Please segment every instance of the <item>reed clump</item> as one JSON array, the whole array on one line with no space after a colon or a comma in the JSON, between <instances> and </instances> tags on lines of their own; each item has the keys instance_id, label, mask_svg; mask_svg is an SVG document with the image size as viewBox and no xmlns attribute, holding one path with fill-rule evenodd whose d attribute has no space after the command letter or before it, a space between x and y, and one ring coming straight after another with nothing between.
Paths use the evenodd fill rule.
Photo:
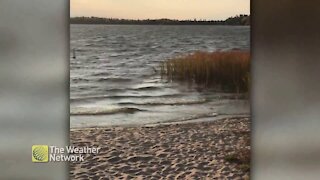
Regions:
<instances>
[{"instance_id":1,"label":"reed clump","mask_svg":"<svg viewBox=\"0 0 320 180\"><path fill-rule=\"evenodd\" d=\"M236 92L248 92L249 88L250 80L250 53L246 51L230 51L224 52L220 51L214 52L201 52L199 51L194 53L166 60L161 66L161 77L166 78L171 81L176 81L191 82L201 86L210 87L214 87L218 89L231 91Z\"/></svg>"}]
</instances>

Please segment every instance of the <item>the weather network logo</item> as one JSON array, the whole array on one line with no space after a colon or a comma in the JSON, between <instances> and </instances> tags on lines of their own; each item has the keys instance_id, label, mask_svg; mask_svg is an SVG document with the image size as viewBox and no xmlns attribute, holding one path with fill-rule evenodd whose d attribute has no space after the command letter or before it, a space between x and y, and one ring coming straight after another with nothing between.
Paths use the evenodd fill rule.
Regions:
<instances>
[{"instance_id":1,"label":"the weather network logo","mask_svg":"<svg viewBox=\"0 0 320 180\"><path fill-rule=\"evenodd\" d=\"M32 148L32 162L48 162L49 156L49 147L46 145L33 145Z\"/></svg>"}]
</instances>

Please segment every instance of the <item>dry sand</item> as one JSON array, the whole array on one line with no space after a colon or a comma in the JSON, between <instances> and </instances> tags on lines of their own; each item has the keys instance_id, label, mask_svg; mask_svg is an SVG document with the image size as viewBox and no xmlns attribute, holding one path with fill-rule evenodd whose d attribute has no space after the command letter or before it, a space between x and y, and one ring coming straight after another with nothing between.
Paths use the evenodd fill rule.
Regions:
<instances>
[{"instance_id":1,"label":"dry sand","mask_svg":"<svg viewBox=\"0 0 320 180\"><path fill-rule=\"evenodd\" d=\"M151 127L122 127L75 129L71 129L71 145L78 146L93 146L101 148L98 155L87 155L84 162L70 163L70 175L71 179L147 179L145 180L160 179L248 179L249 173L239 162L227 161L226 156L239 153L239 149L245 148L250 149L250 146L246 143L250 137L250 122L248 118L230 118L209 122L180 124L162 125Z\"/></svg>"}]
</instances>

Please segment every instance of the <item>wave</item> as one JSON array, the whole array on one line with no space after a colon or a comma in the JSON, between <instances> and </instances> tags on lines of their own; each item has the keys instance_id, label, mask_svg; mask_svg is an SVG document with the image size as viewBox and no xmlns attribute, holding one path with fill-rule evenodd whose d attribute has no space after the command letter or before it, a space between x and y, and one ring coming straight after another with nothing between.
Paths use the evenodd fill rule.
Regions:
<instances>
[{"instance_id":1,"label":"wave","mask_svg":"<svg viewBox=\"0 0 320 180\"><path fill-rule=\"evenodd\" d=\"M77 83L84 82L86 83L90 81L89 79L83 78L77 77L79 78L74 77L76 78L71 78L71 82Z\"/></svg>"},{"instance_id":2,"label":"wave","mask_svg":"<svg viewBox=\"0 0 320 180\"><path fill-rule=\"evenodd\" d=\"M70 98L70 101L87 100L104 99L117 99L134 98L164 98L169 97L167 98L174 97L178 97L183 96L180 94L167 94L163 95L104 95L81 97Z\"/></svg>"},{"instance_id":3,"label":"wave","mask_svg":"<svg viewBox=\"0 0 320 180\"><path fill-rule=\"evenodd\" d=\"M81 116L82 115L106 115L115 114L119 113L132 114L136 112L142 111L146 111L136 108L126 107L108 108L97 107L87 108L83 107L79 107L77 108L71 109L70 114L73 115Z\"/></svg>"},{"instance_id":4,"label":"wave","mask_svg":"<svg viewBox=\"0 0 320 180\"><path fill-rule=\"evenodd\" d=\"M125 78L99 78L94 81L101 82L107 81L116 82L128 82L132 80L133 79Z\"/></svg>"},{"instance_id":5,"label":"wave","mask_svg":"<svg viewBox=\"0 0 320 180\"><path fill-rule=\"evenodd\" d=\"M131 102L121 102L117 104L122 105L143 105L154 106L169 105L173 105L171 106L178 105L190 105L199 104L203 104L209 101L205 100L207 99L203 99L201 100L180 100L172 102L168 101L156 102L145 102L141 103Z\"/></svg>"},{"instance_id":6,"label":"wave","mask_svg":"<svg viewBox=\"0 0 320 180\"><path fill-rule=\"evenodd\" d=\"M219 114L215 112L210 112L212 113L208 113L202 114L194 115L187 117L179 118L174 120L168 121L166 122L177 122L188 121L198 119L204 118L215 117L219 116L221 114Z\"/></svg>"},{"instance_id":7,"label":"wave","mask_svg":"<svg viewBox=\"0 0 320 180\"><path fill-rule=\"evenodd\" d=\"M108 72L99 72L97 73L92 74L92 76L96 76L99 77L104 76L108 76L112 74Z\"/></svg>"},{"instance_id":8,"label":"wave","mask_svg":"<svg viewBox=\"0 0 320 180\"><path fill-rule=\"evenodd\" d=\"M128 90L155 90L163 88L164 87L151 86L147 86L145 87L131 88Z\"/></svg>"}]
</instances>

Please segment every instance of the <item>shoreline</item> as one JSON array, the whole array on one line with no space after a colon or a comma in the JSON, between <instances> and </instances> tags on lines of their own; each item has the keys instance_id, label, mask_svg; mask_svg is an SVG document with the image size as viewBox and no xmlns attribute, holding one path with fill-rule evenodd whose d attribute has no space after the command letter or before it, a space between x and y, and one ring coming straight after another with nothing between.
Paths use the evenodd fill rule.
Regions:
<instances>
[{"instance_id":1,"label":"shoreline","mask_svg":"<svg viewBox=\"0 0 320 180\"><path fill-rule=\"evenodd\" d=\"M70 127L70 131L78 130L97 129L119 128L123 127L124 128L130 128L147 127L151 127L164 126L180 124L199 123L210 122L217 121L229 118L230 119L250 118L251 115L249 114L243 113L245 114L227 115L218 115L202 117L193 119L194 118L183 120L165 121L161 121L153 123L137 124L132 124L112 125L102 125L92 126L74 127Z\"/></svg>"},{"instance_id":2,"label":"shoreline","mask_svg":"<svg viewBox=\"0 0 320 180\"><path fill-rule=\"evenodd\" d=\"M201 177L209 179L219 179L223 178L242 179L248 179L249 175L248 164L241 163L236 158L240 152L239 150L244 148L250 151L250 119L247 117L239 117L237 118L226 118L212 121L175 124L161 124L154 126L122 127L111 127L89 128L71 129L70 138L71 145L78 146L92 146L101 148L100 153L94 156L87 155L84 162L80 162L70 163L70 176L72 179L109 177L111 179L121 178L128 179L134 178L139 179L146 179L175 178L180 179L197 178Z\"/></svg>"}]
</instances>

